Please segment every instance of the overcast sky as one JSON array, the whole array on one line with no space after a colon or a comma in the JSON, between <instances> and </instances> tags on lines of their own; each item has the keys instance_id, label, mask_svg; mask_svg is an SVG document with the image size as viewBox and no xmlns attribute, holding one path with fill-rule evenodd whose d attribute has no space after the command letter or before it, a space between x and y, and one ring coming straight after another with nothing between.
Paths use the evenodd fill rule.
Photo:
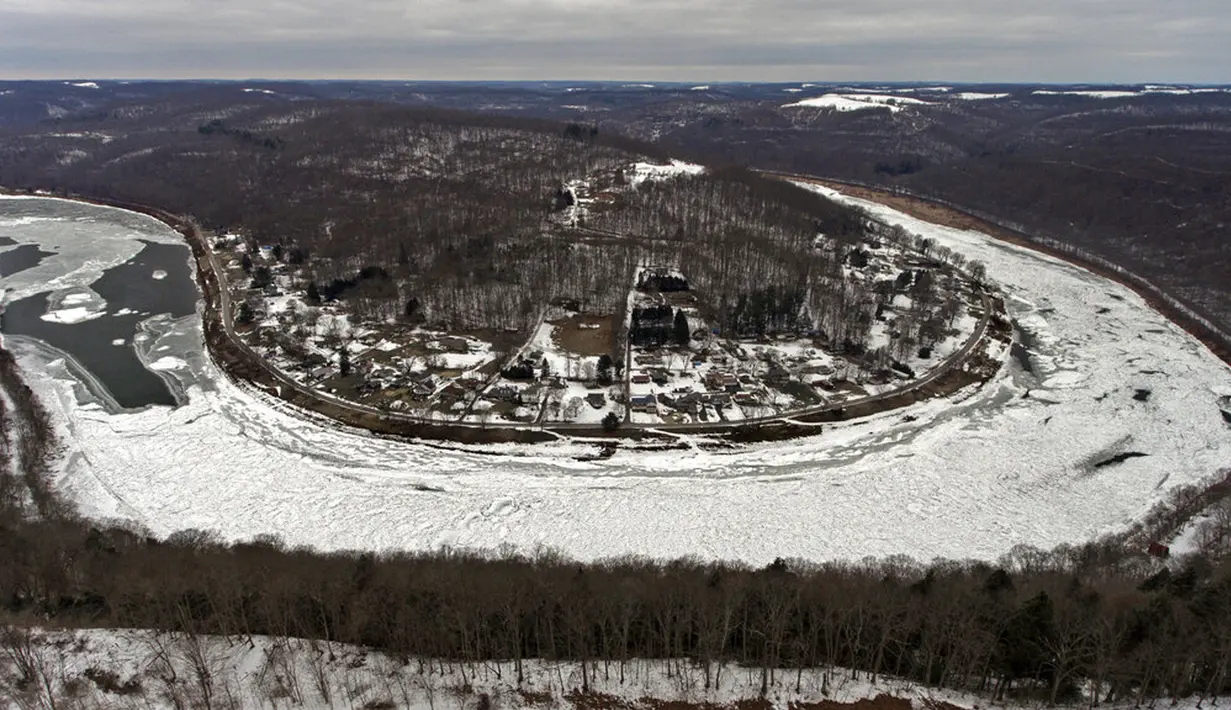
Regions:
<instances>
[{"instance_id":1,"label":"overcast sky","mask_svg":"<svg viewBox=\"0 0 1231 710\"><path fill-rule=\"evenodd\" d=\"M1231 0L710 0L0 0L0 78L254 78L503 79L584 79L716 81L902 80L1084 82L1231 82Z\"/></svg>"}]
</instances>

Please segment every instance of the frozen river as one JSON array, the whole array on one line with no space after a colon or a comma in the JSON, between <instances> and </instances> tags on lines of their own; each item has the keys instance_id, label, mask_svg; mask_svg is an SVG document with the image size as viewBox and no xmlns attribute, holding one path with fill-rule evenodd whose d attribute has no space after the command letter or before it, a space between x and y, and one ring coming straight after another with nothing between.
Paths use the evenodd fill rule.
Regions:
<instances>
[{"instance_id":1,"label":"frozen river","mask_svg":"<svg viewBox=\"0 0 1231 710\"><path fill-rule=\"evenodd\" d=\"M658 557L694 555L764 563L782 555L820 559L896 555L994 558L1021 542L1046 547L1121 530L1177 484L1200 481L1231 465L1231 431L1216 404L1231 391L1231 370L1125 288L1072 266L977 234L929 225L876 205L877 214L985 262L1029 342L1028 372L1013 357L995 380L979 390L827 429L822 436L733 453L679 452L656 454L621 452L605 462L575 462L569 446L503 449L495 456L386 440L319 422L223 379L203 352L197 315L151 317L134 324L137 357L184 395L182 404L122 410L82 382L91 378L62 351L31 337L5 337L65 431L66 453L56 483L89 516L136 521L160 536L185 528L212 529L231 539L276 532L289 543L336 549L547 546L584 559L632 553ZM0 231L17 245L34 244L54 255L4 281L9 300L43 293L54 304L139 254L146 243L176 244L180 236L154 222L115 210L82 206L106 238L81 240L80 230L45 230L62 203L26 200L23 218L6 217L15 201L0 199ZM1146 454L1112 465L1093 465L1125 451ZM37 240L27 230L41 224Z\"/></svg>"}]
</instances>

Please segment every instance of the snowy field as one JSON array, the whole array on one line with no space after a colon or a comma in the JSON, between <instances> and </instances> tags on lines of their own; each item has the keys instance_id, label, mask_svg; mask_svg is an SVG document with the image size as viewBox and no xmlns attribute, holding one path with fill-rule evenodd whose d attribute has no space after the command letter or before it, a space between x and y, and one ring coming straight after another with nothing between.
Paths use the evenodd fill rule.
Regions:
<instances>
[{"instance_id":1,"label":"snowy field","mask_svg":"<svg viewBox=\"0 0 1231 710\"><path fill-rule=\"evenodd\" d=\"M185 388L187 405L130 411L109 410L74 379L62 355L26 338L6 337L64 431L65 453L56 484L90 516L134 520L160 535L191 527L216 530L229 539L276 532L288 542L326 549L551 546L584 560L628 553L662 557L694 555L764 564L779 556L824 559L903 553L917 557L994 558L1020 542L1046 547L1123 529L1175 485L1202 480L1231 463L1231 431L1218 412L1218 397L1231 394L1231 370L1127 289L1062 262L973 233L930 225L874 205L876 214L982 261L1007 294L1007 306L1029 336L1031 373L1012 362L986 387L856 422L826 427L822 436L733 452L618 452L610 460L578 462L572 455L595 448L574 443L505 449L497 456L386 440L319 422L223 379L203 352L198 317L161 322L144 333L152 364ZM72 246L59 231L60 254L38 266L44 290L78 290L104 266L129 258L153 229L146 223L129 238ZM109 220L134 218L82 205L83 217L110 234ZM1093 464L1128 450L1148 454L1102 468ZM29 228L8 220L4 231L22 244ZM34 288L25 272L15 290ZM68 231L78 235L83 222L71 221ZM13 203L0 200L0 220Z\"/></svg>"}]
</instances>

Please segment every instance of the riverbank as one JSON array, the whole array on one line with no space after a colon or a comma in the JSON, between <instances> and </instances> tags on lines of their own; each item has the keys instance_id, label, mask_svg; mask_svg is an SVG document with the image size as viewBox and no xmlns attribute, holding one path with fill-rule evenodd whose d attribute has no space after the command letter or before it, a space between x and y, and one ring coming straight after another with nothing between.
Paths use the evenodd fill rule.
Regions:
<instances>
[{"instance_id":1,"label":"riverbank","mask_svg":"<svg viewBox=\"0 0 1231 710\"><path fill-rule=\"evenodd\" d=\"M901 193L833 179L783 174L791 179L810 182L844 193L849 196L878 203L925 221L957 229L977 231L1005 242L1030 249L1065 261L1120 284L1131 290L1172 321L1199 340L1224 363L1231 367L1231 344L1227 343L1224 335L1160 295L1160 290L1139 277L1129 276L1127 272L1070 250L1061 249L1041 242L1024 233L1016 231L948 205L915 195Z\"/></svg>"},{"instance_id":2,"label":"riverbank","mask_svg":"<svg viewBox=\"0 0 1231 710\"><path fill-rule=\"evenodd\" d=\"M722 450L733 445L784 440L821 434L825 424L872 416L934 398L947 396L992 378L1003 363L1013 333L1001 300L984 294L981 324L957 354L926 375L894 391L828 406L792 412L760 420L722 423L639 425L625 424L611 432L598 425L564 423L552 425L516 426L431 422L373 408L311 389L287 377L249 348L233 331L229 292L206 237L192 220L148 205L76 195L45 196L134 211L160 220L181 235L189 246L195 266L195 278L202 295L202 328L206 347L220 370L233 380L335 421L385 436L418 440L468 444L541 443L564 440L594 443L605 449L617 441L641 450L689 449L698 445Z\"/></svg>"}]
</instances>

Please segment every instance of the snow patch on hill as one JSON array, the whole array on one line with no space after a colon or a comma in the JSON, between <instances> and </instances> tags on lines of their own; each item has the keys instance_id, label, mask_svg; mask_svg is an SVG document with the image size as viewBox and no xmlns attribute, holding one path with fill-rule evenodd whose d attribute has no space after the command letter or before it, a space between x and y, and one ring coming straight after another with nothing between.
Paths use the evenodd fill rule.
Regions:
<instances>
[{"instance_id":1,"label":"snow patch on hill","mask_svg":"<svg viewBox=\"0 0 1231 710\"><path fill-rule=\"evenodd\" d=\"M816 108L826 108L838 111L853 111L877 108L888 108L895 113L907 106L929 105L929 102L909 97L902 96L875 94L826 94L819 97L810 98L783 105L783 108L809 107Z\"/></svg>"},{"instance_id":2,"label":"snow patch on hill","mask_svg":"<svg viewBox=\"0 0 1231 710\"><path fill-rule=\"evenodd\" d=\"M634 188L647 180L658 180L667 179L683 175L698 175L704 172L704 166L673 159L666 165L641 162L634 163L632 167L632 174L628 176L629 182Z\"/></svg>"},{"instance_id":3,"label":"snow patch on hill","mask_svg":"<svg viewBox=\"0 0 1231 710\"><path fill-rule=\"evenodd\" d=\"M966 101L999 100L998 99L1006 98L1011 95L1007 93L992 93L970 92L961 92L950 95L956 99Z\"/></svg>"}]
</instances>

